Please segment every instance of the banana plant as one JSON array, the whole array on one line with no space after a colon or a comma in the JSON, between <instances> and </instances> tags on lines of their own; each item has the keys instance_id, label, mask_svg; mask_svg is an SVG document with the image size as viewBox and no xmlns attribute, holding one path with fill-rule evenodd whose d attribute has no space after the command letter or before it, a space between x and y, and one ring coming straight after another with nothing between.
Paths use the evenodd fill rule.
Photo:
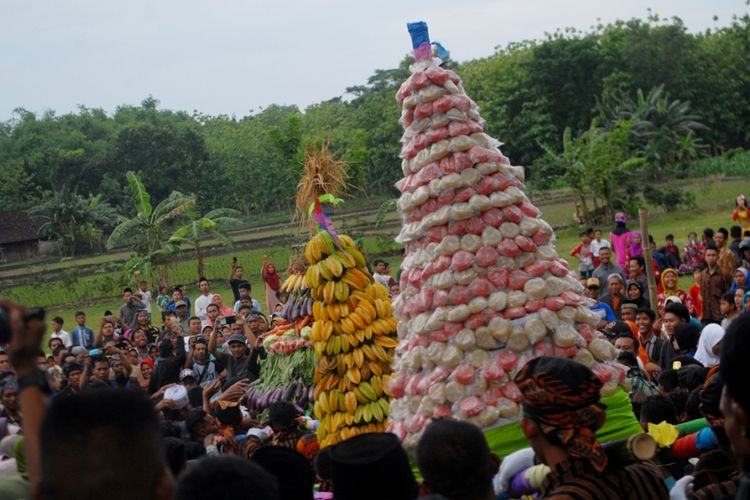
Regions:
<instances>
[{"instance_id":1,"label":"banana plant","mask_svg":"<svg viewBox=\"0 0 750 500\"><path fill-rule=\"evenodd\" d=\"M224 231L243 223L238 217L241 213L237 210L226 208L217 208L201 216L197 207L192 207L186 211L188 222L176 229L171 236L167 243L178 248L183 244L191 246L195 251L197 263L197 279L204 277L204 256L200 241L207 237L215 238L224 245L231 245L232 241Z\"/></svg>"},{"instance_id":2,"label":"banana plant","mask_svg":"<svg viewBox=\"0 0 750 500\"><path fill-rule=\"evenodd\" d=\"M129 272L140 271L141 276L154 284L158 281L161 285L166 285L168 281L167 264L171 255L179 248L175 245L164 240L163 234L186 216L187 212L195 207L197 201L195 196L173 191L169 196L154 207L150 196L140 178L133 172L127 172L126 176L135 205L136 213L133 217L119 216L119 223L111 233L107 242L107 249L126 246L135 250L135 256L125 265Z\"/></svg>"}]
</instances>

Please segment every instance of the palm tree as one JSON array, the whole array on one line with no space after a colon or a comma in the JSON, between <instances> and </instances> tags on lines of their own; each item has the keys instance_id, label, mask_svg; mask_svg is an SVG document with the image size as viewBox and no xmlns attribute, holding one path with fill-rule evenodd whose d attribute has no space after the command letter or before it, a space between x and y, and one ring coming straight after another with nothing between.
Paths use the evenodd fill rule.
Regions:
<instances>
[{"instance_id":1,"label":"palm tree","mask_svg":"<svg viewBox=\"0 0 750 500\"><path fill-rule=\"evenodd\" d=\"M102 248L104 231L114 226L117 220L117 215L114 209L107 203L101 201L101 195L85 197L65 189L50 193L43 202L29 210L29 217L40 219L44 222L37 232L41 237L57 241L61 252L65 255L75 256L76 251Z\"/></svg>"},{"instance_id":2,"label":"palm tree","mask_svg":"<svg viewBox=\"0 0 750 500\"><path fill-rule=\"evenodd\" d=\"M237 210L226 208L217 208L201 216L196 208L192 207L187 210L188 222L175 230L169 239L167 243L177 247L185 242L195 249L197 262L197 278L204 277L204 257L200 243L201 239L207 236L212 236L225 245L231 245L232 241L225 233L226 229L241 224L241 220L235 217L241 213Z\"/></svg>"},{"instance_id":3,"label":"palm tree","mask_svg":"<svg viewBox=\"0 0 750 500\"><path fill-rule=\"evenodd\" d=\"M177 250L176 245L164 242L163 235L170 225L174 224L196 205L196 197L175 191L153 208L151 198L139 177L133 172L127 172L126 177L132 193L132 197L135 202L136 214L131 218L120 216L118 225L111 234L107 242L107 249L123 246L134 248L136 255L125 265L128 271L140 271L141 275L150 278L153 282L156 276L162 285L168 284L166 264L169 257Z\"/></svg>"}]
</instances>

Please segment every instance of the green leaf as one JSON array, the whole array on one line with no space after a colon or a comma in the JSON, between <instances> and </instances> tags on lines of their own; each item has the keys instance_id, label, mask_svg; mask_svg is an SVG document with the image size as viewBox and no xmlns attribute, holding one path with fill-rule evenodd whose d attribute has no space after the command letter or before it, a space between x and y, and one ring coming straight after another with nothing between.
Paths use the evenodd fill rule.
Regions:
<instances>
[{"instance_id":1,"label":"green leaf","mask_svg":"<svg viewBox=\"0 0 750 500\"><path fill-rule=\"evenodd\" d=\"M150 217L152 213L151 199L139 177L133 171L127 171L126 176L127 180L133 194L133 197L135 201L137 211L146 217Z\"/></svg>"}]
</instances>

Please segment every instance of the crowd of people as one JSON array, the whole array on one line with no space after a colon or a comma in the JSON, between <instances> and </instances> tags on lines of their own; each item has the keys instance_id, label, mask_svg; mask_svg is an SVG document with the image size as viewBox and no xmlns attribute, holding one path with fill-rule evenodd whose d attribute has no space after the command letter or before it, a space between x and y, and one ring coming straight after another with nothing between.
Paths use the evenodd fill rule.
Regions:
<instances>
[{"instance_id":1,"label":"crowd of people","mask_svg":"<svg viewBox=\"0 0 750 500\"><path fill-rule=\"evenodd\" d=\"M7 333L0 356L0 498L107 498L410 499L492 499L506 494L515 474L538 462L550 467L538 494L544 498L668 498L699 498L749 498L750 404L742 364L750 354L750 297L747 280L750 263L750 237L739 228L704 230L702 242L692 233L681 253L670 234L661 249L650 241L658 288L649 288L640 234L627 228L627 218L619 213L609 241L598 231L581 232L581 244L573 250L592 308L603 316L599 328L617 349L619 362L626 366L632 408L645 433L651 424L674 424L706 417L720 444L690 462L677 460L623 464L609 456L594 435L608 417L600 399L601 380L587 367L566 358L536 357L515 375L523 409L521 429L531 446L501 460L493 454L479 428L454 420L434 420L422 436L412 462L393 434L368 434L320 451L315 434L316 421L293 404L282 400L260 414L243 405L248 386L260 376L264 335L281 317L284 300L275 266L264 259L265 313L235 258L228 279L233 295L227 303L206 278L198 280L200 295L191 299L180 286L151 293L145 281L123 290L120 308L91 325L84 311L76 312L72 329L62 317L53 317L47 346L41 345L46 325L38 313L8 302L1 302L0 339ZM399 293L383 260L374 262L374 278ZM686 291L678 286L680 275L694 276L695 284Z\"/></svg>"}]
</instances>

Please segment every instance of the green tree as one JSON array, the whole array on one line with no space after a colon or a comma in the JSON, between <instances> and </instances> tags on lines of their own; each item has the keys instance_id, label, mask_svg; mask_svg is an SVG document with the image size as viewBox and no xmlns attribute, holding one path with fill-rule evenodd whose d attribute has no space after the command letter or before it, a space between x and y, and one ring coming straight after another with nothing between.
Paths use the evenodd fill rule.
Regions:
<instances>
[{"instance_id":1,"label":"green tree","mask_svg":"<svg viewBox=\"0 0 750 500\"><path fill-rule=\"evenodd\" d=\"M187 222L175 230L170 237L167 243L178 247L184 243L194 248L197 261L197 278L205 276L204 269L204 256L200 241L207 236L215 238L225 245L231 245L232 241L226 233L227 229L242 223L236 216L240 214L237 210L225 208L214 209L201 216L196 206L186 210Z\"/></svg>"},{"instance_id":2,"label":"green tree","mask_svg":"<svg viewBox=\"0 0 750 500\"><path fill-rule=\"evenodd\" d=\"M153 282L157 280L163 285L169 283L166 264L169 258L176 250L175 246L164 241L164 235L170 228L179 223L196 204L196 197L175 191L154 207L150 196L140 178L130 170L126 176L135 205L135 215L129 218L121 215L117 226L111 233L107 242L108 249L125 246L132 247L136 254L125 264L128 272L138 271Z\"/></svg>"},{"instance_id":3,"label":"green tree","mask_svg":"<svg viewBox=\"0 0 750 500\"><path fill-rule=\"evenodd\" d=\"M101 249L103 242L103 235L105 231L113 227L117 220L116 211L106 202L102 201L100 196L90 196L86 198L69 190L50 192L42 202L29 210L29 216L45 221L39 229L39 235L44 238L57 241L62 254L71 256L83 251Z\"/></svg>"}]
</instances>

